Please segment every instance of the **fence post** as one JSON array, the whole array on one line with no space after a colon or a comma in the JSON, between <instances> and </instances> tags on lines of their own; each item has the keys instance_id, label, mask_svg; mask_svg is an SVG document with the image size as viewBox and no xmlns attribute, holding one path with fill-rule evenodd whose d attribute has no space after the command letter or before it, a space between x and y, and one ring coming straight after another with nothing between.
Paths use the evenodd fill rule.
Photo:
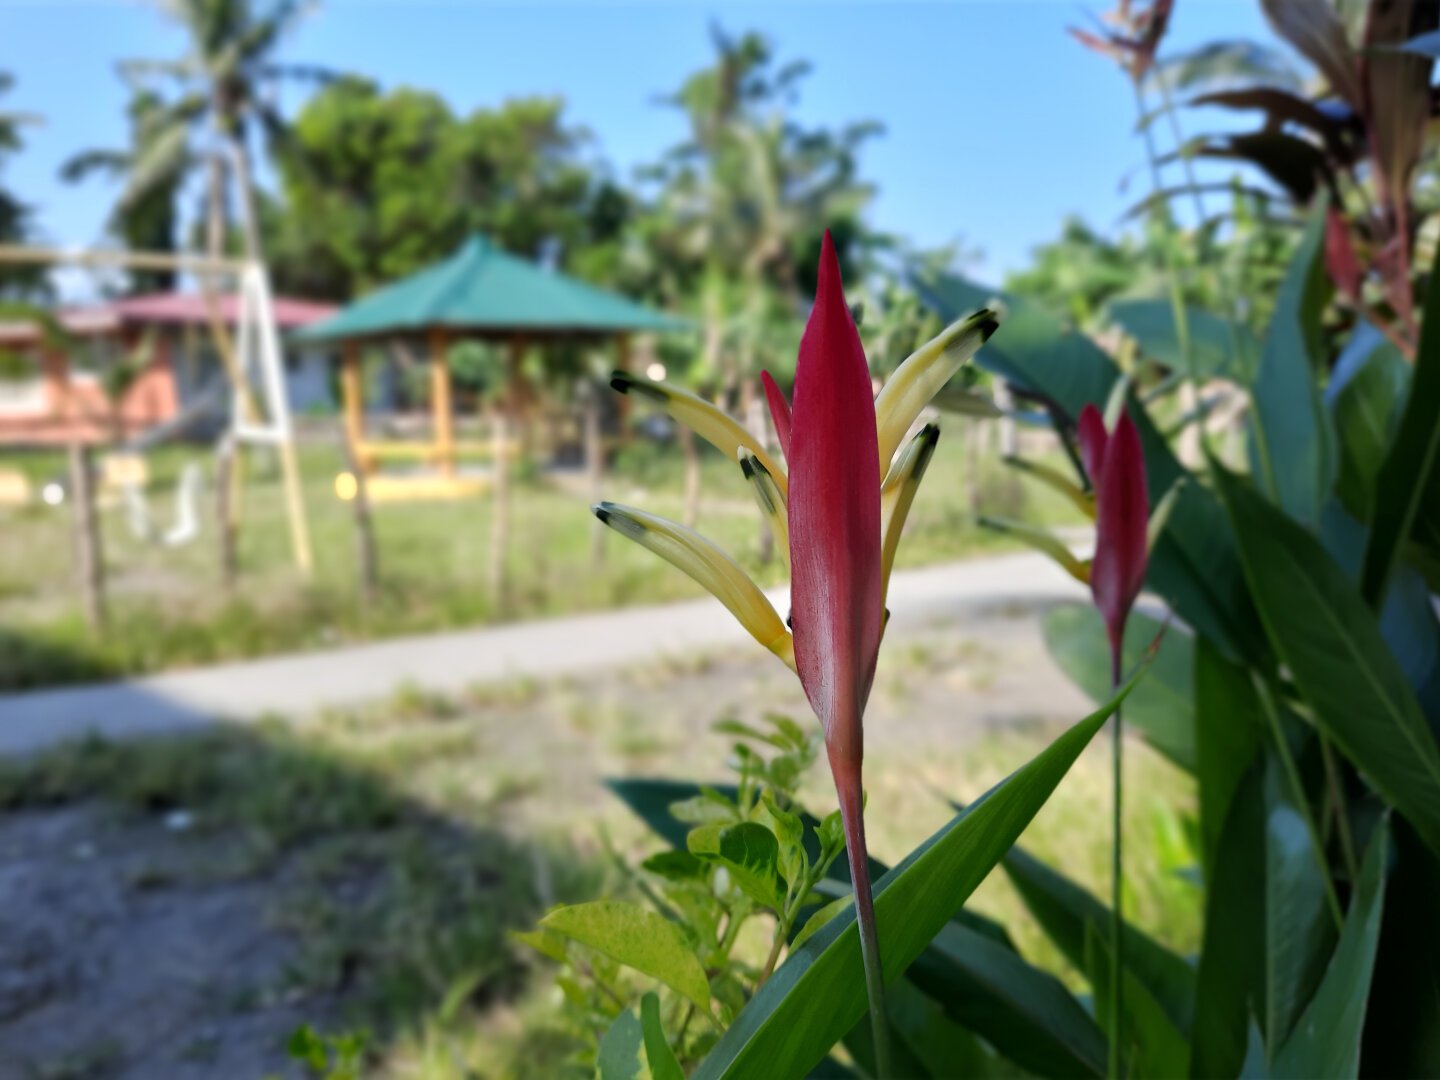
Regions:
<instances>
[{"instance_id":1,"label":"fence post","mask_svg":"<svg viewBox=\"0 0 1440 1080\"><path fill-rule=\"evenodd\" d=\"M361 591L362 607L368 612L374 601L378 588L378 553L368 495L368 481L352 443L346 432L341 430L341 447L346 469L354 477L355 487L351 503L356 533L356 553Z\"/></svg>"},{"instance_id":2,"label":"fence post","mask_svg":"<svg viewBox=\"0 0 1440 1080\"><path fill-rule=\"evenodd\" d=\"M104 632L106 621L105 582L103 550L95 502L95 491L91 466L92 455L89 447L74 441L69 449L71 491L74 503L75 552L77 561L77 571L87 622L92 633L99 635Z\"/></svg>"},{"instance_id":3,"label":"fence post","mask_svg":"<svg viewBox=\"0 0 1440 1080\"><path fill-rule=\"evenodd\" d=\"M219 442L216 453L216 515L220 573L223 586L227 590L233 589L237 572L237 524L234 501L236 486L236 444L232 436L227 433Z\"/></svg>"}]
</instances>

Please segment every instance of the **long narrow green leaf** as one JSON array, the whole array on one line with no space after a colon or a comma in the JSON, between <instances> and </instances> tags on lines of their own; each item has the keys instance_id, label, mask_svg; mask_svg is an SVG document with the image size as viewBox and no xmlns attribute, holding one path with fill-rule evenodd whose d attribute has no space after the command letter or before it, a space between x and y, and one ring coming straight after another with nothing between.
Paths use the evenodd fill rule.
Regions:
<instances>
[{"instance_id":1,"label":"long narrow green leaf","mask_svg":"<svg viewBox=\"0 0 1440 1080\"><path fill-rule=\"evenodd\" d=\"M1322 304L1323 260L1324 209L1314 215L1293 258L1280 291L1265 342L1253 390L1250 437L1252 472L1267 495L1295 519L1316 524L1334 478L1334 442L1317 387L1314 337Z\"/></svg>"},{"instance_id":2,"label":"long narrow green leaf","mask_svg":"<svg viewBox=\"0 0 1440 1080\"><path fill-rule=\"evenodd\" d=\"M1436 851L1440 853L1440 752L1401 668L1384 641L1375 619L1344 573L1310 533L1249 490L1241 481L1216 465L1216 483L1230 515L1239 543L1245 572L1272 643L1313 712L1318 724Z\"/></svg>"},{"instance_id":3,"label":"long narrow green leaf","mask_svg":"<svg viewBox=\"0 0 1440 1080\"><path fill-rule=\"evenodd\" d=\"M1246 669L1225 659L1209 641L1201 637L1196 644L1194 676L1195 704L1196 773L1200 806L1201 860L1205 882L1213 882L1221 834L1236 791L1257 754L1265 721L1253 684Z\"/></svg>"},{"instance_id":4,"label":"long narrow green leaf","mask_svg":"<svg viewBox=\"0 0 1440 1080\"><path fill-rule=\"evenodd\" d=\"M1423 521L1427 529L1440 534L1440 316L1440 272L1431 274L1424 309L1424 320L1409 393L1396 435L1376 479L1374 511L1362 576L1362 592L1372 606L1379 604L1401 549Z\"/></svg>"},{"instance_id":5,"label":"long narrow green leaf","mask_svg":"<svg viewBox=\"0 0 1440 1080\"><path fill-rule=\"evenodd\" d=\"M1121 1033L1128 1057L1124 1074L1139 1077L1178 1077L1184 1075L1191 1052L1185 1036L1145 985L1134 976L1134 971L1127 966L1123 978ZM1092 986L1098 1021L1109 1030L1110 981L1111 959L1105 933L1097 926L1087 923L1085 930L1088 975Z\"/></svg>"},{"instance_id":6,"label":"long narrow green leaf","mask_svg":"<svg viewBox=\"0 0 1440 1080\"><path fill-rule=\"evenodd\" d=\"M1280 1048L1272 1063L1272 1075L1281 1078L1342 1078L1359 1076L1361 1041L1379 937L1384 902L1389 845L1387 825L1382 821L1370 842L1345 926L1323 979L1291 1036Z\"/></svg>"},{"instance_id":7,"label":"long narrow green leaf","mask_svg":"<svg viewBox=\"0 0 1440 1080\"><path fill-rule=\"evenodd\" d=\"M1110 935L1110 908L1079 885L1016 846L1006 856L1002 865L1029 911L1064 956L1078 971L1089 972L1087 936L1094 932L1108 952ZM1196 972L1185 960L1127 922L1123 936L1125 965L1140 986L1160 1005L1178 1030L1189 1031L1194 1016Z\"/></svg>"},{"instance_id":8,"label":"long narrow green leaf","mask_svg":"<svg viewBox=\"0 0 1440 1080\"><path fill-rule=\"evenodd\" d=\"M641 1004L641 1020L646 1057L653 1080L684 1080L684 1074L666 1037L661 1021L658 995L649 991L643 996Z\"/></svg>"},{"instance_id":9,"label":"long narrow green leaf","mask_svg":"<svg viewBox=\"0 0 1440 1080\"><path fill-rule=\"evenodd\" d=\"M1264 814L1262 789L1263 765L1257 761L1238 785L1224 823L1212 874L1207 883L1204 933L1197 979L1195 1020L1191 1034L1190 1076L1200 1080L1239 1075L1247 1058L1251 1019L1263 1006L1265 998Z\"/></svg>"},{"instance_id":10,"label":"long narrow green leaf","mask_svg":"<svg viewBox=\"0 0 1440 1080\"><path fill-rule=\"evenodd\" d=\"M882 960L887 981L896 980L922 952L1019 836L1132 685L1134 678L1112 702L1074 726L1029 763L956 818L876 883L875 906ZM785 1080L802 1077L865 1013L865 994L857 925L852 912L837 916L788 959L748 1004L696 1072L694 1080L754 1078Z\"/></svg>"},{"instance_id":11,"label":"long narrow green leaf","mask_svg":"<svg viewBox=\"0 0 1440 1080\"><path fill-rule=\"evenodd\" d=\"M1322 977L1338 931L1326 906L1326 885L1308 827L1277 755L1272 753L1267 759L1264 786L1266 809L1266 1030L1273 1046L1287 1038Z\"/></svg>"}]
</instances>

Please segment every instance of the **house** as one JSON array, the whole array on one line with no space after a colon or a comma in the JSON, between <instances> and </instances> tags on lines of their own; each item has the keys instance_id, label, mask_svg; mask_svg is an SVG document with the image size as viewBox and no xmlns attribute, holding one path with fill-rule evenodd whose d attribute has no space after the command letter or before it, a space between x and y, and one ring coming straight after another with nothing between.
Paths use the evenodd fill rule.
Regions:
<instances>
[{"instance_id":1,"label":"house","mask_svg":"<svg viewBox=\"0 0 1440 1080\"><path fill-rule=\"evenodd\" d=\"M211 311L206 298L197 294L165 293L137 296L55 312L65 340L56 343L35 320L0 320L0 445L53 445L73 442L100 443L132 438L155 425L174 423L194 435L214 433L229 416L229 386L210 331ZM323 348L290 346L285 353L285 387L292 413L333 408L329 355ZM332 306L277 296L272 305L280 334L310 325L333 314ZM234 296L218 297L218 314L234 330L237 305ZM113 376L124 367L129 375L122 383Z\"/></svg>"}]
</instances>

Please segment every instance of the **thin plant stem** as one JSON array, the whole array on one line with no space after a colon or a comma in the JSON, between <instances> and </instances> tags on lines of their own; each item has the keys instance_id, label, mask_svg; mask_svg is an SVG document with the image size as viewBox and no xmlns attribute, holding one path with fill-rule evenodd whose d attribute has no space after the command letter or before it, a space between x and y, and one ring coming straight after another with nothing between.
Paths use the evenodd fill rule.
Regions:
<instances>
[{"instance_id":1,"label":"thin plant stem","mask_svg":"<svg viewBox=\"0 0 1440 1080\"><path fill-rule=\"evenodd\" d=\"M780 954L788 935L788 925L782 921L777 924L770 951L756 983L756 990L763 986L775 969Z\"/></svg>"},{"instance_id":2,"label":"thin plant stem","mask_svg":"<svg viewBox=\"0 0 1440 1080\"><path fill-rule=\"evenodd\" d=\"M1256 689L1289 781L1292 787L1292 795L1304 821L1325 890L1327 905L1338 933L1344 929L1344 915L1329 869L1319 831L1306 796L1299 771L1281 727L1279 715L1267 683L1258 675L1254 677Z\"/></svg>"},{"instance_id":3,"label":"thin plant stem","mask_svg":"<svg viewBox=\"0 0 1440 1080\"><path fill-rule=\"evenodd\" d=\"M874 1046L877 1080L890 1080L894 1075L892 1071L884 983L873 902L863 818L863 797L858 781L841 783L837 776L837 791L846 839L847 856L852 880Z\"/></svg>"},{"instance_id":4,"label":"thin plant stem","mask_svg":"<svg viewBox=\"0 0 1440 1080\"><path fill-rule=\"evenodd\" d=\"M1334 808L1340 845L1347 872L1352 882L1358 880L1359 866L1348 818L1348 809L1338 768L1328 736L1320 732L1319 739L1330 795Z\"/></svg>"},{"instance_id":5,"label":"thin plant stem","mask_svg":"<svg viewBox=\"0 0 1440 1080\"><path fill-rule=\"evenodd\" d=\"M1120 1075L1123 950L1122 878L1123 870L1122 843L1123 757L1123 724L1121 710L1117 705L1112 720L1112 824L1110 992L1109 1053L1107 1075L1111 1080L1118 1080ZM1112 695L1120 689L1123 634L1111 640L1111 669Z\"/></svg>"}]
</instances>

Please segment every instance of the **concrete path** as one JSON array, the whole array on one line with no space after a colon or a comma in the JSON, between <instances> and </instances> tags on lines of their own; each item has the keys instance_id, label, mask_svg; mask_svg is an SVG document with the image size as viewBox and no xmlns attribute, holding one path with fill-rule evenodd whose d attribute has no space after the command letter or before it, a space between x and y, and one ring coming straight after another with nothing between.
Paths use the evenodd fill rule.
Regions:
<instances>
[{"instance_id":1,"label":"concrete path","mask_svg":"<svg viewBox=\"0 0 1440 1080\"><path fill-rule=\"evenodd\" d=\"M109 683L0 695L0 754L26 754L91 732L113 738L183 731L225 721L247 723L268 715L302 718L328 707L352 706L383 699L407 683L431 692L456 694L471 685L519 676L543 678L743 643L749 639L717 601L709 599L391 640L333 650L241 662ZM1043 556L1028 553L972 560L894 574L890 587L891 633L902 633L936 619L963 620L967 609L1009 603L1083 596L1083 589ZM783 614L789 601L783 592L771 596Z\"/></svg>"}]
</instances>

